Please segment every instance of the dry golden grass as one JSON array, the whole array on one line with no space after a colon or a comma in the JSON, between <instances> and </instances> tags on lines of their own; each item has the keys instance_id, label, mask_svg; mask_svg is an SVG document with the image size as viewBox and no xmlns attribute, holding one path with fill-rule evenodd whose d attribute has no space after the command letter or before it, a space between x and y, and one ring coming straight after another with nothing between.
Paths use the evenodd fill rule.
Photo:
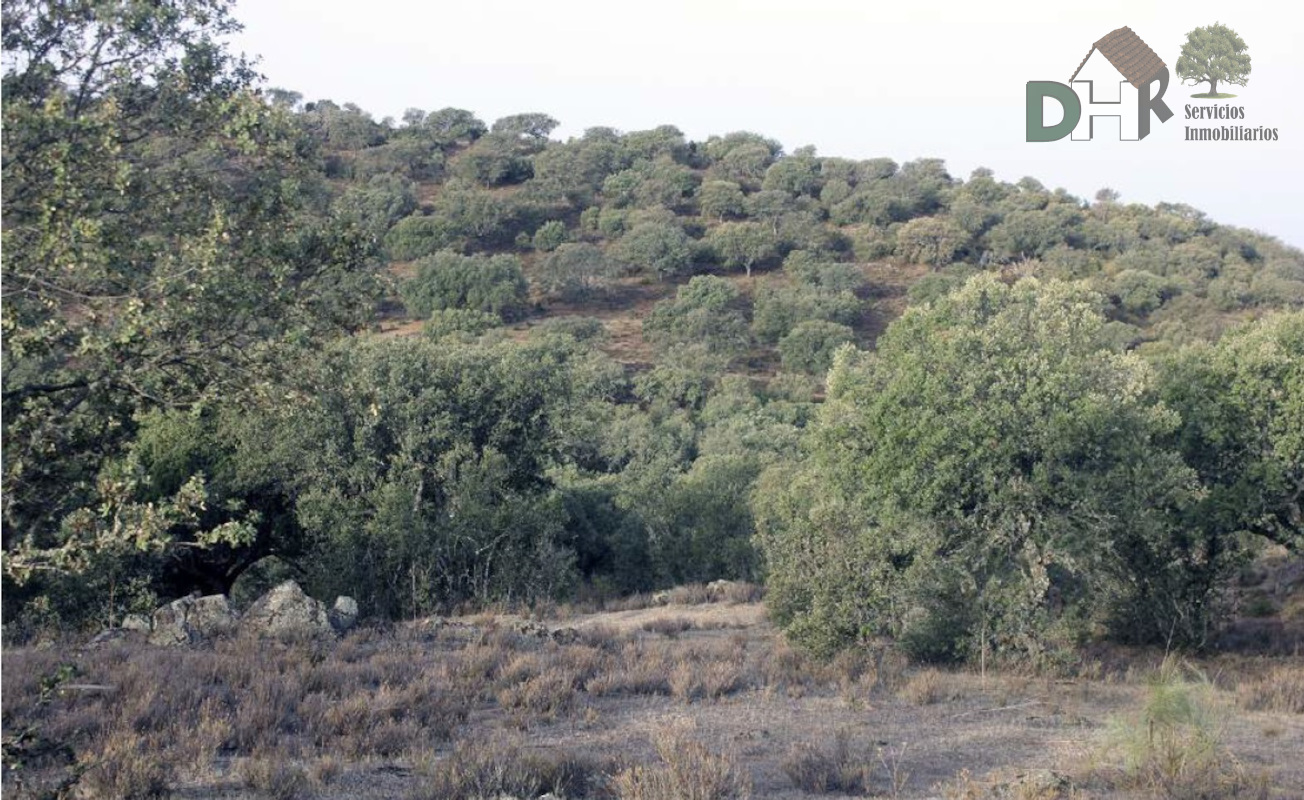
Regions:
<instances>
[{"instance_id":1,"label":"dry golden grass","mask_svg":"<svg viewBox=\"0 0 1304 800\"><path fill-rule=\"evenodd\" d=\"M1241 708L1251 711L1263 711L1293 714L1304 714L1304 664L1279 664L1268 669L1264 674L1243 680L1236 686L1235 693L1237 703Z\"/></svg>"},{"instance_id":2,"label":"dry golden grass","mask_svg":"<svg viewBox=\"0 0 1304 800\"><path fill-rule=\"evenodd\" d=\"M751 781L733 755L712 752L705 744L692 736L693 725L680 723L659 732L655 738L655 746L661 763L632 766L618 773L612 782L615 796L621 800L744 800L751 797Z\"/></svg>"},{"instance_id":3,"label":"dry golden grass","mask_svg":"<svg viewBox=\"0 0 1304 800\"><path fill-rule=\"evenodd\" d=\"M1084 655L1083 673L1068 681L1056 675L915 668L881 645L822 663L793 648L765 621L762 608L721 598L712 603L661 605L584 614L560 608L566 622L488 615L360 630L334 643L275 643L228 639L197 649L158 649L129 641L105 647L6 648L3 654L5 760L23 759L22 784L6 771L4 797L36 797L65 781L85 796L111 798L174 794L203 800L226 796L343 798L470 797L482 791L564 791L561 797L659 797L683 791L715 796L809 797L835 792L892 797L1160 797L1162 791L1200 792L1202 786L1249 798L1263 784L1277 788L1276 798L1304 797L1304 765L1290 755L1304 751L1299 659L1222 657L1207 664L1209 698L1218 710L1219 753L1241 767L1210 776L1181 761L1181 741L1152 761L1151 778L1127 777L1120 764L1099 755L1101 731L1145 703L1161 653L1102 649ZM692 622L672 639L656 621L682 619ZM681 718L676 745L660 736Z\"/></svg>"}]
</instances>

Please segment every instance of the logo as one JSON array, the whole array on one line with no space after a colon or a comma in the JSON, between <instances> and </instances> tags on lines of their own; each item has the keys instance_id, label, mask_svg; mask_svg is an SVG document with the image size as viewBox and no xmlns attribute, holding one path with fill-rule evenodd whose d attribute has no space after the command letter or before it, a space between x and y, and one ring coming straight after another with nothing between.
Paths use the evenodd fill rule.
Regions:
<instances>
[{"instance_id":1,"label":"logo","mask_svg":"<svg viewBox=\"0 0 1304 800\"><path fill-rule=\"evenodd\" d=\"M1219 23L1190 31L1176 64L1176 72L1184 84L1188 81L1195 85L1208 82L1209 92L1192 94L1193 98L1208 99L1224 99L1236 97L1236 94L1218 93L1219 82L1243 87L1247 85L1251 67L1251 61L1245 42L1233 29Z\"/></svg>"},{"instance_id":2,"label":"logo","mask_svg":"<svg viewBox=\"0 0 1304 800\"><path fill-rule=\"evenodd\" d=\"M1114 116L1119 119L1120 140L1139 141L1150 134L1152 112L1163 124L1174 115L1163 100L1170 78L1167 64L1136 34L1127 26L1116 29L1095 42L1070 79L1068 85L1052 81L1028 81L1026 91L1026 142L1055 142L1071 134L1073 141L1091 140L1094 135L1094 120ZM1045 99L1055 100L1064 111L1061 121L1048 127L1044 121Z\"/></svg>"}]
</instances>

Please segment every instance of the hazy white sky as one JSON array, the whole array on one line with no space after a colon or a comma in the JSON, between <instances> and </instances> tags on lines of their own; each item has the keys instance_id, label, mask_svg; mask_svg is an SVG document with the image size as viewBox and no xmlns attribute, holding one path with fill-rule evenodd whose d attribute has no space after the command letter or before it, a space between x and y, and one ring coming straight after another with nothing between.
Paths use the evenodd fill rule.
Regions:
<instances>
[{"instance_id":1,"label":"hazy white sky","mask_svg":"<svg viewBox=\"0 0 1304 800\"><path fill-rule=\"evenodd\" d=\"M450 3L380 0L364 3L323 0L239 0L236 14L247 26L235 45L258 56L270 84L303 92L306 98L354 102L381 118L414 106L428 110L451 106L468 108L487 121L515 112L544 111L563 122L554 136L568 137L598 124L632 131L672 123L694 139L745 128L779 139L789 151L812 143L822 155L895 158L942 157L957 177L985 165L1010 182L1029 175L1088 199L1103 185L1119 190L1125 201L1189 203L1208 212L1215 220L1255 228L1304 247L1304 48L1297 46L1304 14L1292 3L1257 0L1152 3L1139 0L884 3L846 0L614 2L610 0L471 0ZM1182 85L1174 74L1165 100L1176 115L1141 142L1112 141L1025 143L1024 94L1027 80L1066 81L1096 39L1127 24L1173 69L1188 30L1218 21L1236 30L1247 43L1253 66L1247 87L1219 87L1240 95L1229 103L1245 107L1244 125L1276 127L1280 137L1276 142L1186 142L1183 133L1184 120L1189 94L1208 88Z\"/></svg>"}]
</instances>

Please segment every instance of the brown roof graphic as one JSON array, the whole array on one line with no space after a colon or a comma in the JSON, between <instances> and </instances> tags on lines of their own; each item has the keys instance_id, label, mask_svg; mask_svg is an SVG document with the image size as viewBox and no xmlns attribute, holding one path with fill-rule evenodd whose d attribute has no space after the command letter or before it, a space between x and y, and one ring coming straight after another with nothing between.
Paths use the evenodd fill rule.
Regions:
<instances>
[{"instance_id":1,"label":"brown roof graphic","mask_svg":"<svg viewBox=\"0 0 1304 800\"><path fill-rule=\"evenodd\" d=\"M1099 50L1124 77L1131 84L1138 89L1155 78L1159 71L1166 66L1156 53L1128 27L1124 26L1111 32L1096 42L1070 78L1070 85L1095 50Z\"/></svg>"}]
</instances>

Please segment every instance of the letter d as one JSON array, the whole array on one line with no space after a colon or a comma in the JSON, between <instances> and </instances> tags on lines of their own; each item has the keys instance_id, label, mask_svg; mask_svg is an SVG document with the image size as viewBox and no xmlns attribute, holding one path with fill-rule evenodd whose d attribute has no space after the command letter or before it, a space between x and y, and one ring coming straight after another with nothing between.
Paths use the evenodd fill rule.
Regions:
<instances>
[{"instance_id":1,"label":"letter d","mask_svg":"<svg viewBox=\"0 0 1304 800\"><path fill-rule=\"evenodd\" d=\"M1078 123L1081 113L1081 103L1075 92L1069 87L1058 82L1042 81L1029 81L1026 86L1026 142L1046 142L1059 140L1070 134ZM1048 127L1044 126L1043 107L1043 100L1047 96L1059 102L1064 110L1063 120L1054 126Z\"/></svg>"}]
</instances>

